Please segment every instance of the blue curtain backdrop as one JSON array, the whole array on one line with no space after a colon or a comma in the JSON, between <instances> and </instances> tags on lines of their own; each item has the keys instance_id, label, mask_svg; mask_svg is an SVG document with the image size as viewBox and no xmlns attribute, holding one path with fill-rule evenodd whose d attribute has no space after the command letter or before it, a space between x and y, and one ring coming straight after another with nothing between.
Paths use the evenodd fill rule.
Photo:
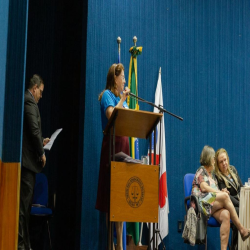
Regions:
<instances>
[{"instance_id":1,"label":"blue curtain backdrop","mask_svg":"<svg viewBox=\"0 0 250 250\"><path fill-rule=\"evenodd\" d=\"M105 232L104 216L94 209L95 205L102 134L98 94L104 89L106 82L106 76L109 66L117 60L117 46L116 39L119 35L122 39L121 48L121 61L125 66L125 75L127 79L130 55L128 51L133 44L132 39L135 35L138 39L137 46L143 46L142 54L138 58L138 91L140 97L153 102L158 76L159 67L162 67L162 82L164 105L166 109L184 118L183 122L165 114L167 162L167 176L170 211L169 218L169 234L164 241L167 249L187 249L191 248L182 243L181 234L177 232L177 220L183 220L184 215L183 200L183 176L189 172L194 173L199 166L199 157L203 146L207 144L217 149L223 147L228 150L231 164L236 166L244 183L250 175L249 160L250 148L249 141L250 137L249 126L250 116L249 112L250 108L249 100L250 92L250 18L250 2L246 0L234 1L230 0L212 1L203 0L125 1L100 1L94 0L88 2L88 10L86 72L86 79L82 79L82 84L86 83L86 88L83 138L83 181L81 231L81 249L104 249L99 240L106 238L100 235ZM209 229L208 242L209 249L220 249L218 229ZM141 141L140 154L145 154L147 150L147 145L146 141ZM151 107L141 103L139 109L152 111Z\"/></svg>"},{"instance_id":2,"label":"blue curtain backdrop","mask_svg":"<svg viewBox=\"0 0 250 250\"><path fill-rule=\"evenodd\" d=\"M0 3L0 159L4 162L21 162L22 126L23 100L24 82L25 78L26 58L27 22L28 16L28 0L23 0L18 3L12 0L2 0Z\"/></svg>"},{"instance_id":3,"label":"blue curtain backdrop","mask_svg":"<svg viewBox=\"0 0 250 250\"><path fill-rule=\"evenodd\" d=\"M7 49L8 19L8 1L4 1L6 2L3 2L1 7L0 10L0 15L1 19L0 26L0 52L1 56L0 63L0 110L0 160L2 157L2 143L3 139L4 115L4 102L5 90L6 70L6 62L7 58L6 57L7 53Z\"/></svg>"}]
</instances>

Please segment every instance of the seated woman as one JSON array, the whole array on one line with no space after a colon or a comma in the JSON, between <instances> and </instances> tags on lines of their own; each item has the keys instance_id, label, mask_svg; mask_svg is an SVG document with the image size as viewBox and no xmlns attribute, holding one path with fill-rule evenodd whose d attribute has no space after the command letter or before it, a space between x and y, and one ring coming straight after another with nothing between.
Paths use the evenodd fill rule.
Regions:
<instances>
[{"instance_id":1,"label":"seated woman","mask_svg":"<svg viewBox=\"0 0 250 250\"><path fill-rule=\"evenodd\" d=\"M225 149L221 148L221 149L217 150L215 156L215 173L218 183L219 189L221 190L225 188L229 191L229 196L235 208L237 213L239 214L239 200L240 190L243 185L235 167L229 164L229 157L227 152Z\"/></svg>"},{"instance_id":2,"label":"seated woman","mask_svg":"<svg viewBox=\"0 0 250 250\"><path fill-rule=\"evenodd\" d=\"M239 200L240 190L243 185L235 167L230 165L229 162L229 157L227 152L225 149L221 148L222 149L217 150L215 156L215 173L218 183L219 189L221 190L226 188L229 192L229 196L235 208L238 215L239 215ZM238 237L237 229L234 226L233 231L233 249L237 249Z\"/></svg>"},{"instance_id":3,"label":"seated woman","mask_svg":"<svg viewBox=\"0 0 250 250\"><path fill-rule=\"evenodd\" d=\"M228 242L230 230L230 218L238 230L239 231L243 241L245 241L250 235L250 231L242 226L240 222L237 214L226 189L219 190L217 180L214 173L215 155L214 149L208 146L205 146L202 151L200 158L200 162L201 166L196 172L193 182L192 193L198 197L199 204L203 212L208 218L212 215L221 225L220 230L221 250L226 250Z\"/></svg>"}]
</instances>

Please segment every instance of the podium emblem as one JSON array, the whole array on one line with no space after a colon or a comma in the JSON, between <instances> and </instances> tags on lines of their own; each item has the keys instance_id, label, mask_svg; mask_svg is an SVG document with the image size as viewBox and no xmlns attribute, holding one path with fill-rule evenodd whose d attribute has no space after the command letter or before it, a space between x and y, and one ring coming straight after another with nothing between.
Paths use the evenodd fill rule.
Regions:
<instances>
[{"instance_id":1,"label":"podium emblem","mask_svg":"<svg viewBox=\"0 0 250 250\"><path fill-rule=\"evenodd\" d=\"M129 205L133 208L136 208L140 206L143 202L145 193L144 186L144 185L140 178L136 176L134 176L129 179L126 185L125 192L126 200Z\"/></svg>"}]
</instances>

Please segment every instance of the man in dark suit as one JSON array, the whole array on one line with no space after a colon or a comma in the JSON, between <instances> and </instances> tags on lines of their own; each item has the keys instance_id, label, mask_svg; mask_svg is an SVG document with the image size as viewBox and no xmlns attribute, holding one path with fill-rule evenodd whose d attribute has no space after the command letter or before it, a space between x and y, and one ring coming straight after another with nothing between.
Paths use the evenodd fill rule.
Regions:
<instances>
[{"instance_id":1,"label":"man in dark suit","mask_svg":"<svg viewBox=\"0 0 250 250\"><path fill-rule=\"evenodd\" d=\"M19 225L18 244L18 250L30 250L29 228L29 220L31 207L34 188L35 183L36 173L41 172L46 163L46 158L43 147L51 140L49 138L43 139L42 135L41 124L41 119L39 109L37 104L42 96L44 88L44 84L42 79L39 75L35 74L30 80L29 87L25 92L24 101L23 136L22 153L22 157L20 197Z\"/></svg>"}]
</instances>

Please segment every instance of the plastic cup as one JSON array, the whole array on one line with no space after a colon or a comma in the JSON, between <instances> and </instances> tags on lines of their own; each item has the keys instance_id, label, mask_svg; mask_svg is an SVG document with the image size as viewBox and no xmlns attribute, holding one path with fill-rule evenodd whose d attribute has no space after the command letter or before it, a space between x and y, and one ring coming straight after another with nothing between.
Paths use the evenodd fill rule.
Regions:
<instances>
[{"instance_id":1,"label":"plastic cup","mask_svg":"<svg viewBox=\"0 0 250 250\"><path fill-rule=\"evenodd\" d=\"M148 165L148 157L144 155L142 157L141 155L141 160L143 164Z\"/></svg>"}]
</instances>

